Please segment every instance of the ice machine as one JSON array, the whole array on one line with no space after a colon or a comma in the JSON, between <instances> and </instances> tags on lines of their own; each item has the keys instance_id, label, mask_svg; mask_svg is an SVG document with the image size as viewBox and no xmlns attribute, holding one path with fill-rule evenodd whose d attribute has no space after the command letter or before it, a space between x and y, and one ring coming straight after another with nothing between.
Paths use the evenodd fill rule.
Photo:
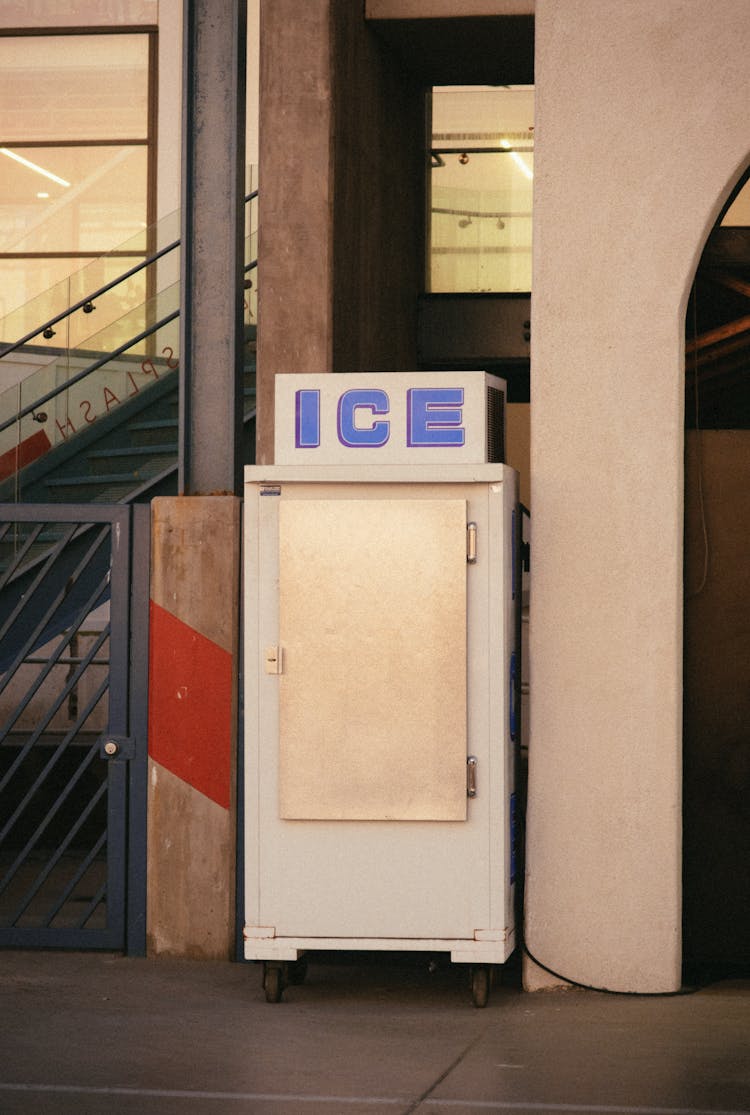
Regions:
<instances>
[{"instance_id":1,"label":"ice machine","mask_svg":"<svg viewBox=\"0 0 750 1115\"><path fill-rule=\"evenodd\" d=\"M274 465L245 469L244 569L245 706L245 958L263 961L266 999L277 1002L288 982L302 980L308 950L413 950L449 953L452 961L471 965L473 1001L485 1005L493 966L504 963L514 948L515 826L514 780L518 699L519 517L516 473L504 463L505 384L486 373L277 375Z\"/></svg>"}]
</instances>

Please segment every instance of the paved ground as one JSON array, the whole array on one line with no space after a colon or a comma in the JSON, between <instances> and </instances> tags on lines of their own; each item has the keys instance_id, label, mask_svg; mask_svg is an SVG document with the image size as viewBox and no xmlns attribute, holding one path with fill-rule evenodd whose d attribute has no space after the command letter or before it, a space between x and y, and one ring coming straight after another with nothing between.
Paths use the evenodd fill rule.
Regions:
<instances>
[{"instance_id":1,"label":"paved ground","mask_svg":"<svg viewBox=\"0 0 750 1115\"><path fill-rule=\"evenodd\" d=\"M480 1115L487 1112L684 1115L750 1112L750 981L722 982L680 997L625 997L578 991L523 994L514 985L495 988L486 1010L472 1007L464 969L447 965L430 972L425 957L333 958L311 965L306 985L288 989L281 1004L266 1004L258 966L128 959L113 955L0 952L0 1113L179 1115L376 1115Z\"/></svg>"}]
</instances>

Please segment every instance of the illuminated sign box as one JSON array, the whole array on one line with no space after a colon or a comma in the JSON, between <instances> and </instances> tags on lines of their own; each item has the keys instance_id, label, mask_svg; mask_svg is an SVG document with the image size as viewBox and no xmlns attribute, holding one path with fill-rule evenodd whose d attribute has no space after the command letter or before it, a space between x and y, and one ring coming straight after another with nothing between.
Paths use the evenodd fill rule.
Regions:
<instances>
[{"instance_id":1,"label":"illuminated sign box","mask_svg":"<svg viewBox=\"0 0 750 1115\"><path fill-rule=\"evenodd\" d=\"M504 463L506 381L483 372L440 372L386 373L279 374L275 378L275 463L323 465L360 464L423 464L446 463L467 464Z\"/></svg>"}]
</instances>

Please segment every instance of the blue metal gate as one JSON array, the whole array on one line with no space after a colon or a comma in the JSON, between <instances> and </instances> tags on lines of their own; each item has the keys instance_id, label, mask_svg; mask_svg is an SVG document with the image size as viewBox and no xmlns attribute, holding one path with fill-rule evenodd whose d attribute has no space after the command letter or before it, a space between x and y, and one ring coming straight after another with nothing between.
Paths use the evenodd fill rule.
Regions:
<instances>
[{"instance_id":1,"label":"blue metal gate","mask_svg":"<svg viewBox=\"0 0 750 1115\"><path fill-rule=\"evenodd\" d=\"M149 507L106 506L0 505L0 947L104 948L142 954L145 948L146 736Z\"/></svg>"}]
</instances>

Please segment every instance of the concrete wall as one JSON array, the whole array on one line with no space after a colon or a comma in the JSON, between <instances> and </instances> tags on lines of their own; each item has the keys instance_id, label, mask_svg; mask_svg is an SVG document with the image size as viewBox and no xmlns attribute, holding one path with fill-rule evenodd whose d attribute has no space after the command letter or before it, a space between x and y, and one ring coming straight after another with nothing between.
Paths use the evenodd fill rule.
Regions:
<instances>
[{"instance_id":1,"label":"concrete wall","mask_svg":"<svg viewBox=\"0 0 750 1115\"><path fill-rule=\"evenodd\" d=\"M717 0L712 5L653 0L536 0L536 123L531 463L533 511L533 604L531 612L531 730L528 823L527 944L543 964L576 981L619 990L669 991L680 984L681 941L682 541L684 332L686 298L704 240L732 186L748 161L747 105L750 101L750 24L746 0Z\"/></svg>"},{"instance_id":2,"label":"concrete wall","mask_svg":"<svg viewBox=\"0 0 750 1115\"><path fill-rule=\"evenodd\" d=\"M372 370L404 370L416 366L417 296L424 289L426 178L427 173L425 91L363 22L360 8L346 0L337 0L334 10L334 61L337 92L333 136L334 185L333 306L333 371Z\"/></svg>"},{"instance_id":3,"label":"concrete wall","mask_svg":"<svg viewBox=\"0 0 750 1115\"><path fill-rule=\"evenodd\" d=\"M425 171L423 105L420 86L403 71L362 20L361 10L346 0L263 0L261 7L260 115L260 159L262 170L259 249L260 269L258 365L259 463L273 459L273 377L277 371L312 372L367 369L396 370L415 366L416 358L416 298L423 274L424 176Z\"/></svg>"}]
</instances>

